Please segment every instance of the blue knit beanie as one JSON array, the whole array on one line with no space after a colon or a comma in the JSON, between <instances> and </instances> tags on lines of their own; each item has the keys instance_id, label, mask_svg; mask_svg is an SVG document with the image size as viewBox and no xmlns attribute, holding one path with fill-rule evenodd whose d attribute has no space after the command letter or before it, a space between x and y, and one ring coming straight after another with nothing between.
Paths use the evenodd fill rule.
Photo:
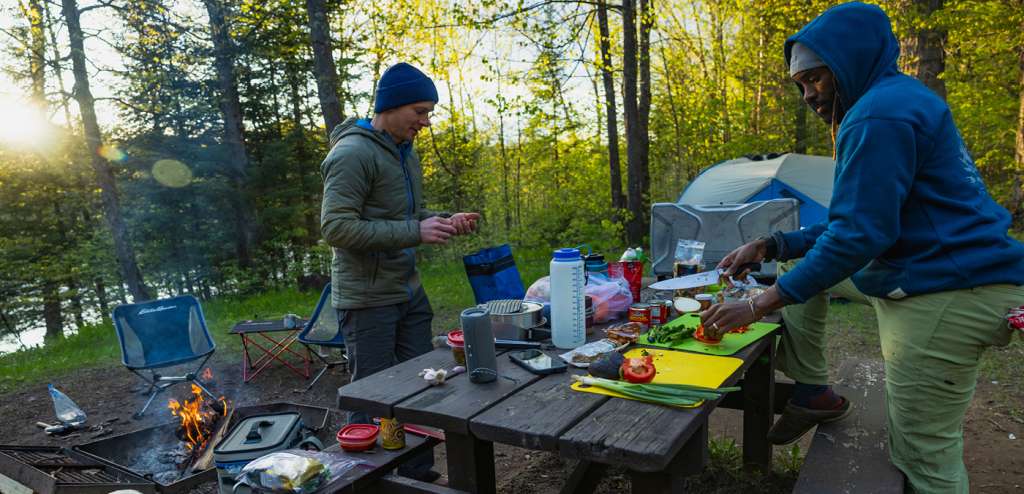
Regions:
<instances>
[{"instance_id":1,"label":"blue knit beanie","mask_svg":"<svg viewBox=\"0 0 1024 494\"><path fill-rule=\"evenodd\" d=\"M398 63L385 70L378 83L375 101L374 113L381 113L387 110L408 104L425 101L431 101L435 103L439 100L437 90L432 80L418 69L406 63Z\"/></svg>"}]
</instances>

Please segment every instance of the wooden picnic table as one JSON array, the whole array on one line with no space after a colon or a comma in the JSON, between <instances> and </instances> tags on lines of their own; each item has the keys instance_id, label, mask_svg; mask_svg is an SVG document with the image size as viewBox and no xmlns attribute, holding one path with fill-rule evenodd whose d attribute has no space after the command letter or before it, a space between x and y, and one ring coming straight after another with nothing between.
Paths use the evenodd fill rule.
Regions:
<instances>
[{"instance_id":1,"label":"wooden picnic table","mask_svg":"<svg viewBox=\"0 0 1024 494\"><path fill-rule=\"evenodd\" d=\"M535 450L556 452L562 457L580 460L562 492L590 492L606 465L624 466L630 472L633 493L679 492L683 477L700 472L708 463L708 417L718 406L743 409L743 463L751 468L770 469L772 449L766 437L773 420L775 387L774 375L775 357L774 332L732 355L744 361L722 386L740 385L742 390L687 410L571 390L569 374L535 375L513 364L499 349L497 381L484 384L471 383L465 374L452 378L443 385L432 387L416 374L424 368L452 368L455 364L450 349L438 349L339 388L338 408L363 411L376 416L393 417L402 422L436 427L445 431L449 484L453 489L490 494L496 491L493 451L494 442ZM555 359L562 350L544 350ZM573 368L568 373L584 372ZM594 334L603 334L598 327Z\"/></svg>"}]
</instances>

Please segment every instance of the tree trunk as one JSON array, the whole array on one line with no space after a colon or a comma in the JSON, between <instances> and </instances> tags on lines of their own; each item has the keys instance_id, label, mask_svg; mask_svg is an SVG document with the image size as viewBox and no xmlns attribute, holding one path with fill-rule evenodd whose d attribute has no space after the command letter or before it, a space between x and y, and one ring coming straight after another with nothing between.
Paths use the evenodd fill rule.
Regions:
<instances>
[{"instance_id":1,"label":"tree trunk","mask_svg":"<svg viewBox=\"0 0 1024 494\"><path fill-rule=\"evenodd\" d=\"M794 147L793 149L795 153L803 154L807 154L807 142L809 138L808 133L808 124L807 120L808 114L808 107L798 93L795 98L794 127Z\"/></svg>"},{"instance_id":2,"label":"tree trunk","mask_svg":"<svg viewBox=\"0 0 1024 494\"><path fill-rule=\"evenodd\" d=\"M638 50L636 32L636 0L623 0L623 79L624 101L623 100L627 151L627 208L631 215L626 226L627 242L631 245L640 245L644 233L641 217L646 213L643 209L643 193L639 172L642 162L642 151L637 94L637 54Z\"/></svg>"},{"instance_id":3,"label":"tree trunk","mask_svg":"<svg viewBox=\"0 0 1024 494\"><path fill-rule=\"evenodd\" d=\"M127 284L133 298L136 302L151 299L150 293L145 284L138 266L127 228L122 217L115 179L107 160L100 153L103 142L96 116L93 97L90 90L84 50L83 37L76 0L62 0L63 12L66 20L70 41L70 51L75 82L73 93L79 107L83 123L86 142L91 155L91 161L101 193L104 214L112 233L116 256L122 276Z\"/></svg>"},{"instance_id":4,"label":"tree trunk","mask_svg":"<svg viewBox=\"0 0 1024 494\"><path fill-rule=\"evenodd\" d=\"M45 54L46 42L43 7L40 0L28 0L27 8L22 5L23 12L29 23L29 65L31 84L31 92L36 104L45 107L45 69L46 65Z\"/></svg>"},{"instance_id":5,"label":"tree trunk","mask_svg":"<svg viewBox=\"0 0 1024 494\"><path fill-rule=\"evenodd\" d=\"M72 313L74 317L76 328L80 330L84 327L85 324L83 312L82 293L77 281L74 277L68 278L68 286Z\"/></svg>"},{"instance_id":6,"label":"tree trunk","mask_svg":"<svg viewBox=\"0 0 1024 494\"><path fill-rule=\"evenodd\" d=\"M110 319L109 303L105 284L102 278L97 276L94 280L94 284L97 300L97 304L101 316L104 321L109 321Z\"/></svg>"},{"instance_id":7,"label":"tree trunk","mask_svg":"<svg viewBox=\"0 0 1024 494\"><path fill-rule=\"evenodd\" d=\"M916 77L945 101L947 94L944 81L940 78L945 66L944 45L948 36L945 30L927 27L916 33L916 43L912 44L911 59L916 61ZM944 0L913 0L913 4L926 23L930 24L932 14L942 9Z\"/></svg>"},{"instance_id":8,"label":"tree trunk","mask_svg":"<svg viewBox=\"0 0 1024 494\"><path fill-rule=\"evenodd\" d=\"M1011 207L1014 223L1019 228L1024 226L1024 184L1022 184L1022 175L1024 175L1024 43L1018 49L1019 89L1019 104L1018 125L1015 144L1015 160L1016 164L1013 183L1013 190L1011 194ZM1020 1L1020 6L1024 9L1024 1ZM1024 24L1020 27L1024 31Z\"/></svg>"},{"instance_id":9,"label":"tree trunk","mask_svg":"<svg viewBox=\"0 0 1024 494\"><path fill-rule=\"evenodd\" d=\"M607 1L599 0L598 9L598 15L600 38L601 71L605 98L606 128L608 143L608 149L610 176L611 204L616 211L616 218L619 211L626 206L622 190L622 185L617 127L617 109L610 51L610 42Z\"/></svg>"},{"instance_id":10,"label":"tree trunk","mask_svg":"<svg viewBox=\"0 0 1024 494\"><path fill-rule=\"evenodd\" d=\"M329 21L324 0L305 0L309 19L310 37L314 61L314 74L316 78L318 95L328 137L334 128L343 121L343 111L337 92L338 88L337 71L332 52L332 45Z\"/></svg>"},{"instance_id":11,"label":"tree trunk","mask_svg":"<svg viewBox=\"0 0 1024 494\"><path fill-rule=\"evenodd\" d=\"M252 252L255 241L255 214L247 195L246 186L249 162L244 139L243 116L234 69L235 62L234 49L221 0L204 0L209 17L220 96L220 105L225 127L224 142L229 158L228 175L232 183L234 190L231 200L235 218L236 250L239 266L250 267L252 263Z\"/></svg>"},{"instance_id":12,"label":"tree trunk","mask_svg":"<svg viewBox=\"0 0 1024 494\"><path fill-rule=\"evenodd\" d=\"M650 157L650 141L649 128L651 100L650 49L650 36L654 15L654 0L640 0L639 45L639 82L638 120L637 131L641 150L640 155L640 165L636 171L638 178L640 193L640 209L642 213L635 218L639 224L637 228L642 236L649 231L649 199L651 194L649 169Z\"/></svg>"},{"instance_id":13,"label":"tree trunk","mask_svg":"<svg viewBox=\"0 0 1024 494\"><path fill-rule=\"evenodd\" d=\"M43 287L43 313L46 330L44 341L48 343L58 340L63 339L63 321L57 283L52 281L45 281Z\"/></svg>"}]
</instances>

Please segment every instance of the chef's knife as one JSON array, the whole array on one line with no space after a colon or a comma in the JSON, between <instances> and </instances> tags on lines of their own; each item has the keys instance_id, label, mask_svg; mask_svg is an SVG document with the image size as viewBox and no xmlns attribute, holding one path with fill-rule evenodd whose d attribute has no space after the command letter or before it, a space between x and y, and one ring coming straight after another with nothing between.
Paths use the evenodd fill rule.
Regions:
<instances>
[{"instance_id":1,"label":"chef's knife","mask_svg":"<svg viewBox=\"0 0 1024 494\"><path fill-rule=\"evenodd\" d=\"M683 276L662 281L651 284L649 288L657 290L672 290L692 288L713 285L718 283L722 274L726 272L726 269L714 269L714 270ZM747 263L739 267L735 272L740 273L748 270L752 272L758 271L762 268L760 263Z\"/></svg>"}]
</instances>

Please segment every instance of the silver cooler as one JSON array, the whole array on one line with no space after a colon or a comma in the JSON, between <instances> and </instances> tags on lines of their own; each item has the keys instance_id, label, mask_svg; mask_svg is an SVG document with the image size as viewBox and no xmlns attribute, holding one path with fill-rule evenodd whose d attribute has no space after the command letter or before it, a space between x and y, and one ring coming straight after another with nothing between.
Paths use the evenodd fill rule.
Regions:
<instances>
[{"instance_id":1,"label":"silver cooler","mask_svg":"<svg viewBox=\"0 0 1024 494\"><path fill-rule=\"evenodd\" d=\"M735 248L758 237L778 230L791 231L799 229L799 202L795 199L775 199L741 204L693 205L670 203L655 203L651 209L651 248L652 272L659 277L672 275L676 245L679 239L689 239L705 242L704 260L705 268L710 269ZM764 265L760 273L771 276L776 274L775 262Z\"/></svg>"}]
</instances>

